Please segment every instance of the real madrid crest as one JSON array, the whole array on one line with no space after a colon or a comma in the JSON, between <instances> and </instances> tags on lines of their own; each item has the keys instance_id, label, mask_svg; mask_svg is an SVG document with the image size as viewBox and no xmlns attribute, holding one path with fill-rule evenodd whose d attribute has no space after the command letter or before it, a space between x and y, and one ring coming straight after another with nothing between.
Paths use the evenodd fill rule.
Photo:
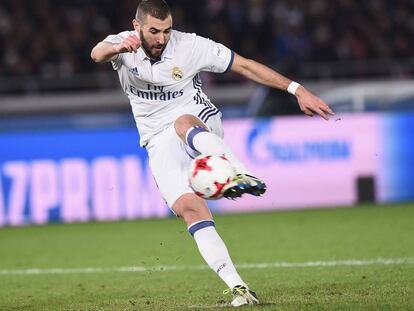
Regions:
<instances>
[{"instance_id":1,"label":"real madrid crest","mask_svg":"<svg viewBox=\"0 0 414 311\"><path fill-rule=\"evenodd\" d=\"M183 74L182 70L178 67L174 67L172 71L172 78L176 81L178 81L182 79L183 78Z\"/></svg>"}]
</instances>

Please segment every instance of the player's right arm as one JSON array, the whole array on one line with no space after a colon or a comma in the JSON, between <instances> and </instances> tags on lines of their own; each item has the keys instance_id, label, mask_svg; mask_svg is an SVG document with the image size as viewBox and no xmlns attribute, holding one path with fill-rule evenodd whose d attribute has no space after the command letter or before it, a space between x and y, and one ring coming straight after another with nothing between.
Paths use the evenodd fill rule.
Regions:
<instances>
[{"instance_id":1,"label":"player's right arm","mask_svg":"<svg viewBox=\"0 0 414 311\"><path fill-rule=\"evenodd\" d=\"M299 84L291 80L270 68L260 63L250 59L245 58L235 53L234 61L231 66L232 71L261 84L274 88L290 92L296 96L299 105L301 109L306 115L311 116L315 113L328 120L330 115L331 116L335 114L328 105L321 99L309 91ZM291 85L296 85L293 91L289 90Z\"/></svg>"},{"instance_id":2,"label":"player's right arm","mask_svg":"<svg viewBox=\"0 0 414 311\"><path fill-rule=\"evenodd\" d=\"M103 62L107 62L112 61L116 59L120 53L137 52L137 51L141 45L139 38L135 35L130 35L124 39L119 43L115 44L104 41L99 42L91 51L91 57L94 61L98 63Z\"/></svg>"}]
</instances>

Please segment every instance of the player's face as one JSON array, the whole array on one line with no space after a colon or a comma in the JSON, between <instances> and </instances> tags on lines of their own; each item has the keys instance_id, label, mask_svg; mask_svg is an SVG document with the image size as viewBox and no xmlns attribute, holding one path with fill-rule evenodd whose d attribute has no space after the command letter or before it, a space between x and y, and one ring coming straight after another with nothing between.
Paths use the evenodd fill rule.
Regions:
<instances>
[{"instance_id":1,"label":"player's face","mask_svg":"<svg viewBox=\"0 0 414 311\"><path fill-rule=\"evenodd\" d=\"M134 23L135 30L139 30L141 43L146 53L150 58L154 59L160 57L166 46L170 38L172 27L172 18L170 14L165 20L161 20L148 15L145 22L139 25L139 26Z\"/></svg>"}]
</instances>

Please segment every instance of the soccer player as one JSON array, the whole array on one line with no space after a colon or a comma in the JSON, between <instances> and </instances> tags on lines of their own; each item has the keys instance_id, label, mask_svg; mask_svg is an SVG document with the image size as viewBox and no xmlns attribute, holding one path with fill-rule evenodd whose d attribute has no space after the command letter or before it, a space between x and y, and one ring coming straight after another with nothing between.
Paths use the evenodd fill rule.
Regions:
<instances>
[{"instance_id":1,"label":"soccer player","mask_svg":"<svg viewBox=\"0 0 414 311\"><path fill-rule=\"evenodd\" d=\"M224 192L225 197L233 199L245 194L260 196L267 190L264 182L252 175L238 159L222 138L221 114L202 91L199 73L203 71L222 73L230 70L259 83L271 87L287 91L296 97L302 111L309 116L317 114L326 119L333 114L332 110L320 99L308 91L304 87L269 68L253 60L244 58L223 45L194 34L180 32L172 29L173 21L169 7L164 0L144 0L139 3L135 18L132 22L133 30L110 35L92 49L91 56L95 62L110 62L119 75L121 86L129 99L139 132L141 146L145 147L149 156L149 164L162 196L175 214L184 220L199 249L200 253L207 263L227 285L233 294L233 306L259 303L257 296L242 279L236 270L225 245L216 230L213 218L204 200L197 196L189 186L187 174L191 159L199 154L225 154L237 171L237 176Z\"/></svg>"}]
</instances>

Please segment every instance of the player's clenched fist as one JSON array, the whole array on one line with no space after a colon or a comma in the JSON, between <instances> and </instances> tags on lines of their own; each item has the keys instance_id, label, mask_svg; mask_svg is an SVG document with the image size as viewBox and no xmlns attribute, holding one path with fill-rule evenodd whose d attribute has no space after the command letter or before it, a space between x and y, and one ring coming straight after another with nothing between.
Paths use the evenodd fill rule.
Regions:
<instances>
[{"instance_id":1,"label":"player's clenched fist","mask_svg":"<svg viewBox=\"0 0 414 311\"><path fill-rule=\"evenodd\" d=\"M120 43L114 46L116 52L118 53L137 52L137 51L141 45L141 42L139 38L135 35L131 35L126 38Z\"/></svg>"},{"instance_id":2,"label":"player's clenched fist","mask_svg":"<svg viewBox=\"0 0 414 311\"><path fill-rule=\"evenodd\" d=\"M118 54L123 53L128 53L137 52L141 45L140 39L135 35L130 35L124 39L121 43L116 44L104 41L100 42L92 49L91 54L91 58L96 62L104 62L111 61L117 58Z\"/></svg>"}]
</instances>

